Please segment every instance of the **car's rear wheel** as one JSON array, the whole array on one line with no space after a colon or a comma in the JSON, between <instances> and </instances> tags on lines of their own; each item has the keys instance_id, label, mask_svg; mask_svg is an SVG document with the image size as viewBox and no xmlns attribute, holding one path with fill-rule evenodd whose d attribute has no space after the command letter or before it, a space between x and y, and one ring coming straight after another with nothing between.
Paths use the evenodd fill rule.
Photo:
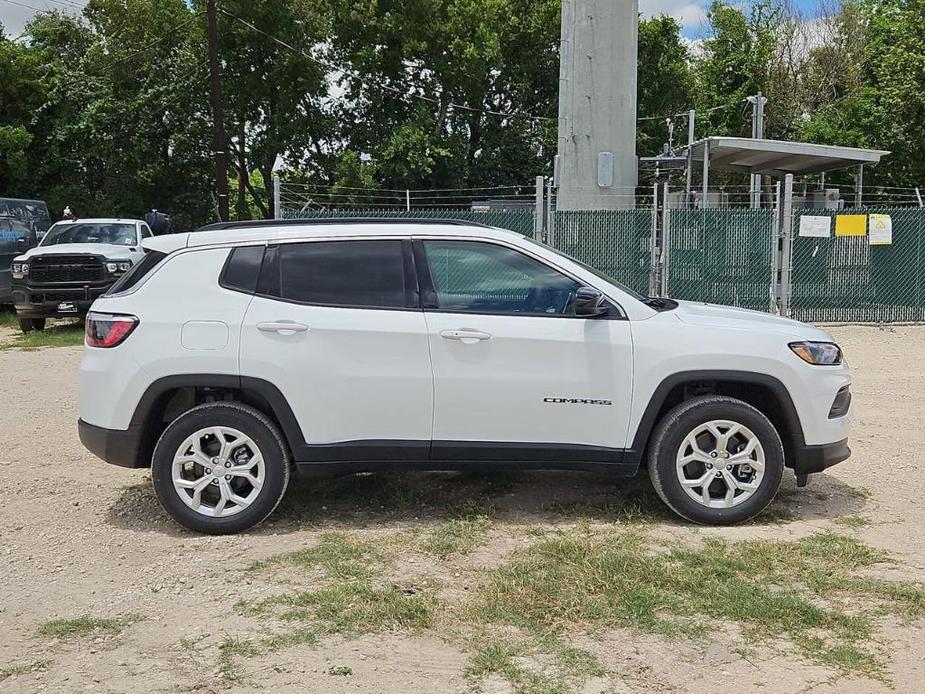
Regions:
<instances>
[{"instance_id":1,"label":"car's rear wheel","mask_svg":"<svg viewBox=\"0 0 925 694\"><path fill-rule=\"evenodd\" d=\"M27 333L31 331L41 331L45 329L46 321L45 317L37 318L23 318L21 316L18 320L22 332Z\"/></svg>"},{"instance_id":2,"label":"car's rear wheel","mask_svg":"<svg viewBox=\"0 0 925 694\"><path fill-rule=\"evenodd\" d=\"M186 412L169 425L157 442L152 459L152 475L155 491L165 510L180 524L195 531L213 534L235 533L251 527L265 519L281 500L288 483L290 464L288 449L276 425L259 410L237 403L217 402L198 406Z\"/></svg>"},{"instance_id":3,"label":"car's rear wheel","mask_svg":"<svg viewBox=\"0 0 925 694\"><path fill-rule=\"evenodd\" d=\"M779 489L784 469L784 452L779 434L765 415L749 404L734 398L722 396L702 396L683 402L666 414L656 428L649 446L649 473L656 491L669 507L679 515L697 523L720 525L740 522L756 516L770 504Z\"/></svg>"}]
</instances>

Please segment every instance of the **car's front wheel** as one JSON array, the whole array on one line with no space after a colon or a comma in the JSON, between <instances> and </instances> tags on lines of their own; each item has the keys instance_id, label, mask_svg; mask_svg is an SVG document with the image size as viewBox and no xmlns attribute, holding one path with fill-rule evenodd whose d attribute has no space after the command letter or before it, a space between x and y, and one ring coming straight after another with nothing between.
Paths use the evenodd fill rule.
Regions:
<instances>
[{"instance_id":1,"label":"car's front wheel","mask_svg":"<svg viewBox=\"0 0 925 694\"><path fill-rule=\"evenodd\" d=\"M679 515L694 522L715 525L737 523L754 517L768 506L778 491L784 471L784 453L780 436L768 418L756 408L738 399L722 396L701 396L681 403L665 415L656 428L650 442L648 463L651 480L658 494L669 507Z\"/></svg>"},{"instance_id":2,"label":"car's front wheel","mask_svg":"<svg viewBox=\"0 0 925 694\"><path fill-rule=\"evenodd\" d=\"M289 479L290 461L287 447L277 426L259 410L235 402L217 402L200 405L184 413L168 426L157 442L152 459L152 479L157 496L166 511L180 524L194 531L212 534L235 533L251 527L265 519L275 508L285 492Z\"/></svg>"}]
</instances>

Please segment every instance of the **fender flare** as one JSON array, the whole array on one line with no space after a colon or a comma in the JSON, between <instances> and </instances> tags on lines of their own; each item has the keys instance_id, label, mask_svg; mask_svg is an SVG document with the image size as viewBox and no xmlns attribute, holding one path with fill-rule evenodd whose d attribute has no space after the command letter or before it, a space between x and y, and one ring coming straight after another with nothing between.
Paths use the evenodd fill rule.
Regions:
<instances>
[{"instance_id":1,"label":"fender flare","mask_svg":"<svg viewBox=\"0 0 925 694\"><path fill-rule=\"evenodd\" d=\"M657 418L670 391L677 386L687 382L718 381L731 382L746 385L758 385L769 389L774 395L789 430L792 447L805 447L802 425L790 394L785 385L778 379L770 375L758 372L731 370L698 370L673 373L663 379L653 392L639 422L631 447L625 451L624 460L628 462L642 463L642 458L652 432L657 422ZM789 447L784 440L785 450Z\"/></svg>"}]
</instances>

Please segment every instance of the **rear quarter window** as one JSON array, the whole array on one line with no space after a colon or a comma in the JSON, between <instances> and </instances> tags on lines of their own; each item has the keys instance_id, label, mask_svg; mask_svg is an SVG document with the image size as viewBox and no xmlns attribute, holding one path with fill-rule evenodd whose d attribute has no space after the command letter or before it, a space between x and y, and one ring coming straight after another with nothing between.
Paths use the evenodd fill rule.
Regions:
<instances>
[{"instance_id":1,"label":"rear quarter window","mask_svg":"<svg viewBox=\"0 0 925 694\"><path fill-rule=\"evenodd\" d=\"M228 289L253 294L256 290L266 246L243 246L232 249L224 267L220 279L220 285Z\"/></svg>"}]
</instances>

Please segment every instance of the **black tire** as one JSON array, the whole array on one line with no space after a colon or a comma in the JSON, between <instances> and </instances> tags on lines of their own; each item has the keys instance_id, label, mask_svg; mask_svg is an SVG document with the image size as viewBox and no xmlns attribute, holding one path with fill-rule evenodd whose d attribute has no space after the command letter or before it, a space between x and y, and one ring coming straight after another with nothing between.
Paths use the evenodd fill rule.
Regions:
<instances>
[{"instance_id":1,"label":"black tire","mask_svg":"<svg viewBox=\"0 0 925 694\"><path fill-rule=\"evenodd\" d=\"M193 531L210 534L231 534L253 527L269 516L281 500L287 487L290 474L290 458L288 448L278 427L263 412L236 402L217 402L200 405L184 413L170 424L158 440L152 458L152 480L157 497L168 514L185 527ZM183 442L196 432L211 426L224 426L233 428L251 438L259 449L264 461L265 480L250 505L230 516L214 518L195 511L183 501L173 483L172 474L173 459Z\"/></svg>"},{"instance_id":2,"label":"black tire","mask_svg":"<svg viewBox=\"0 0 925 694\"><path fill-rule=\"evenodd\" d=\"M710 395L698 397L683 402L667 413L657 425L650 440L648 462L649 474L656 492L675 513L692 522L709 525L735 524L750 519L762 512L776 496L783 476L785 458L781 439L773 425L762 412L745 402L731 397ZM743 425L756 435L764 452L765 462L764 476L750 497L729 508L711 508L691 498L682 486L676 471L678 451L685 438L699 426L713 420L730 420Z\"/></svg>"},{"instance_id":3,"label":"black tire","mask_svg":"<svg viewBox=\"0 0 925 694\"><path fill-rule=\"evenodd\" d=\"M46 321L45 317L37 318L29 318L19 317L18 320L20 328L23 333L27 333L34 330L37 331L41 331L45 329Z\"/></svg>"}]
</instances>

